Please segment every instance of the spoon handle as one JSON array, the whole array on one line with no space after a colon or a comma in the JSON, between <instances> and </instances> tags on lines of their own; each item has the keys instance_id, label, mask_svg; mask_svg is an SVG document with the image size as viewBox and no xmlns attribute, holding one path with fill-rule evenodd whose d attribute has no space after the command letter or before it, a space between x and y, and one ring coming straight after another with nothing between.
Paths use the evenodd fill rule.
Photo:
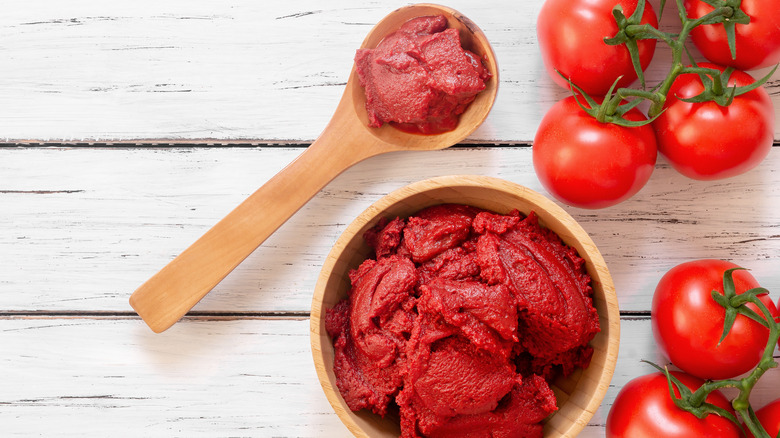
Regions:
<instances>
[{"instance_id":1,"label":"spoon handle","mask_svg":"<svg viewBox=\"0 0 780 438\"><path fill-rule=\"evenodd\" d=\"M159 333L170 327L182 317L225 277L322 188L350 166L374 154L371 147L365 148L351 147L340 142L351 143L355 138L346 138L332 122L319 138L297 158L239 205L172 261L138 288L130 297L130 304L153 331Z\"/></svg>"}]
</instances>

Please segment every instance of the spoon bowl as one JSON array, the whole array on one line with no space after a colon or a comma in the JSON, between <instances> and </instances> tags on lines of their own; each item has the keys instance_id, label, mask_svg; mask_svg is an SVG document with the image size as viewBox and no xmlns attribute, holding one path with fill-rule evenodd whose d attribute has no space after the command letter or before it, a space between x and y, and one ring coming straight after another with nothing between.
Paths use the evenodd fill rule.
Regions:
<instances>
[{"instance_id":1,"label":"spoon bowl","mask_svg":"<svg viewBox=\"0 0 780 438\"><path fill-rule=\"evenodd\" d=\"M493 50L483 32L469 19L451 8L430 4L418 4L397 9L384 18L370 31L360 48L374 48L387 35L412 18L431 15L445 15L450 26L459 30L463 47L477 54L485 63L492 76L482 91L461 115L458 126L452 131L431 135L421 135L404 132L386 124L379 128L369 128L364 96L354 65L341 99L333 116L321 134L301 155L268 181L179 255L138 288L130 297L130 304L152 330L158 333L170 328L287 220L326 185L347 168L367 158L388 152L406 150L436 150L451 146L465 139L485 120L495 100L498 83L498 69Z\"/></svg>"},{"instance_id":2,"label":"spoon bowl","mask_svg":"<svg viewBox=\"0 0 780 438\"><path fill-rule=\"evenodd\" d=\"M456 130L430 135L423 135L405 132L386 124L378 128L368 128L368 114L365 109L366 97L358 79L356 68L352 69L343 100L351 100L354 105L354 114L360 121L361 127L391 148L403 150L434 150L446 148L462 141L483 123L493 105L497 94L498 82L498 68L495 55L485 35L474 22L456 10L443 6L431 4L419 4L400 8L385 17L368 33L360 48L375 48L388 35L413 18L424 16L444 15L447 19L448 28L458 29L462 47L478 55L483 61L493 77L485 83L486 88L479 93L461 116Z\"/></svg>"}]
</instances>

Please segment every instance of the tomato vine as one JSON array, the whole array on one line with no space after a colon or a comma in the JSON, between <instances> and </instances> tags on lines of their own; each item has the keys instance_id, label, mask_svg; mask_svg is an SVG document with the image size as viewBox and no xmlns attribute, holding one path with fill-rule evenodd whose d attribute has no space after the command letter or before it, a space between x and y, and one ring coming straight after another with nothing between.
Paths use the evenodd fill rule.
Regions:
<instances>
[{"instance_id":1,"label":"tomato vine","mask_svg":"<svg viewBox=\"0 0 780 438\"><path fill-rule=\"evenodd\" d=\"M723 294L713 290L711 294L713 300L725 309L726 314L721 341L726 338L738 315L742 315L753 320L769 329L769 336L760 361L753 370L740 379L708 380L696 390L692 391L664 367L648 362L666 375L671 397L677 407L701 418L714 414L727 418L741 428L743 427L735 416L722 408L706 402L707 397L715 391L728 387L738 389L738 395L730 402L746 428L757 438L772 438L761 425L749 401L752 390L761 377L770 369L778 367L778 362L774 360L773 354L780 339L780 323L766 305L757 296L769 293L764 287L752 288L738 295L734 288L733 272L741 268L733 268L725 271L723 275ZM759 309L759 313L746 306L751 303ZM679 391L680 397L675 396L675 388Z\"/></svg>"},{"instance_id":2,"label":"tomato vine","mask_svg":"<svg viewBox=\"0 0 780 438\"><path fill-rule=\"evenodd\" d=\"M706 89L699 95L684 100L690 102L714 101L722 106L729 106L735 97L749 92L762 86L775 72L777 65L764 77L747 86L729 88L727 84L734 67L729 67L722 71L715 68L699 67L686 47L686 43L693 29L699 26L720 23L725 25L732 57L737 56L734 35L736 24L748 24L751 18L739 9L742 0L702 0L714 7L713 11L699 18L689 18L685 11L683 0L676 0L681 27L679 34L665 32L647 23L639 23L647 0L640 0L636 9L629 17L625 16L620 5L615 6L613 14L619 30L613 37L603 39L607 45L625 44L631 56L636 73L640 80L641 89L622 87L608 93L604 100L608 116L618 115L610 118L609 122L626 126L635 126L632 122L621 120L619 108L623 105L637 106L637 102L624 103L629 99L639 99L649 101L650 105L647 111L648 123L652 122L663 110L671 88L679 75L694 73L700 76ZM652 89L648 90L640 62L637 48L638 42L645 39L653 39L664 42L671 48L672 58L667 75ZM661 1L662 14L665 6L665 0ZM572 84L582 94L581 89Z\"/></svg>"},{"instance_id":3,"label":"tomato vine","mask_svg":"<svg viewBox=\"0 0 780 438\"><path fill-rule=\"evenodd\" d=\"M721 51L735 56L759 44L759 54L751 56L750 65L770 65L780 60L780 31L775 31L773 17L780 9L776 0L675 0L681 25L676 33L661 31L653 6L645 0L546 0L537 19L537 34L543 61L554 82L570 88L575 105L558 103L548 110L534 139L533 165L543 186L559 201L582 208L606 208L636 195L648 179L645 174L646 155L630 155L620 164L614 157L620 150L632 147L626 140L611 136L609 147L592 154L588 149L593 142L571 142L578 132L562 135L571 128L560 115L562 106L575 113L587 113L593 140L610 136L619 127L631 131L650 124L657 151L681 174L697 180L716 180L740 175L759 165L768 155L774 140L774 109L769 95L763 86L776 71L778 65L758 81L744 71L717 63L697 63L685 45L690 38L698 48L696 36L700 31L723 30L722 40L729 43ZM659 41L671 49L671 59L666 76L651 88L644 73ZM617 178L633 183L622 185L621 193L608 189ZM562 159L583 156L588 159L573 166ZM629 85L637 77L641 86L632 89ZM771 41L753 41L767 34ZM692 5L705 7L712 10L690 9ZM666 2L661 0L661 14ZM643 117L633 117L638 111Z\"/></svg>"}]
</instances>

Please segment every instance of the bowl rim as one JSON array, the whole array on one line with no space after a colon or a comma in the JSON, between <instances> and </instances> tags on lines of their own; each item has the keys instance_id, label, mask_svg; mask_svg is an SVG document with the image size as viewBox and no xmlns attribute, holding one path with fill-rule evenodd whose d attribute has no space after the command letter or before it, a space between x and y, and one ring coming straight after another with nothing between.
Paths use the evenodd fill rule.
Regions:
<instances>
[{"instance_id":1,"label":"bowl rim","mask_svg":"<svg viewBox=\"0 0 780 438\"><path fill-rule=\"evenodd\" d=\"M562 228L570 233L556 233L568 245L574 247L586 262L588 272L592 278L594 305L597 304L597 293L602 296L604 309L599 309L601 331L594 339L606 336L604 360L600 369L593 368L593 364L580 375L575 386L580 385L585 377L595 385L595 391L583 400L575 400L580 410L572 415L563 409L570 398L559 404L559 409L546 420L550 422L563 415L568 423L557 437L574 437L587 425L601 404L610 384L616 366L620 334L620 316L614 284L602 255L590 237L574 218L559 205L532 189L500 178L477 175L448 175L418 181L399 188L385 195L368 207L351 222L338 238L325 260L314 290L310 318L310 339L312 354L318 379L332 408L348 429L357 437L367 437L357 422L368 422L382 429L383 419L369 412L353 412L347 408L345 402L336 386L331 364L326 364L323 348L333 348L330 338L324 330L323 298L333 270L339 258L349 243L356 239L362 240L362 230L367 229L387 214L388 210L410 198L449 188L485 189L522 200L535 207L521 213L528 214L532 209L539 217L540 224L549 228ZM420 206L407 205L410 214L427 206L451 202L431 197L428 204Z\"/></svg>"}]
</instances>

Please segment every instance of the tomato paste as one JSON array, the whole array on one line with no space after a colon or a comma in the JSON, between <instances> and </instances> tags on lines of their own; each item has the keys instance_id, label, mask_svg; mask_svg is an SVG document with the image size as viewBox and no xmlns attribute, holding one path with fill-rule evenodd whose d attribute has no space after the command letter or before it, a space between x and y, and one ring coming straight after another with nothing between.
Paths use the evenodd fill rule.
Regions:
<instances>
[{"instance_id":1,"label":"tomato paste","mask_svg":"<svg viewBox=\"0 0 780 438\"><path fill-rule=\"evenodd\" d=\"M425 16L415 18L403 24L399 30L385 37L375 49L359 49L355 57L356 68L361 86L365 89L369 126L378 127L387 122L392 122L401 129L429 134L453 130L457 125L459 116L480 91L486 88L485 82L492 76L477 55L462 48L459 33L456 29L448 28L445 16Z\"/></svg>"},{"instance_id":2,"label":"tomato paste","mask_svg":"<svg viewBox=\"0 0 780 438\"><path fill-rule=\"evenodd\" d=\"M514 211L506 216L464 205L447 204L429 207L408 218L382 221L364 235L375 254L350 273L351 287L348 297L326 313L326 328L335 345L334 370L340 392L351 410L367 409L382 416L395 411L400 416L402 437L542 437L541 421L558 408L549 382L558 376L567 375L579 367L588 367L593 350L588 344L599 330L598 314L592 304L592 287L582 259L552 231L541 227L534 212L526 216Z\"/></svg>"}]
</instances>

